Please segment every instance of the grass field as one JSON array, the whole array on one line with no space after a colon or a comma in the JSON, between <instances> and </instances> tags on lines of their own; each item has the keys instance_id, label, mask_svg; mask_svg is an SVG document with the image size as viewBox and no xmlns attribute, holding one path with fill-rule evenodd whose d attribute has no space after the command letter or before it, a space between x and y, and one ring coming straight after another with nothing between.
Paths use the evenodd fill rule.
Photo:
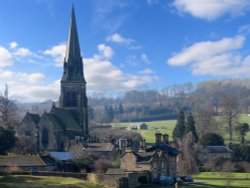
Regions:
<instances>
[{"instance_id":1,"label":"grass field","mask_svg":"<svg viewBox=\"0 0 250 188\"><path fill-rule=\"evenodd\" d=\"M249 188L250 186L250 173L228 173L210 172L205 172L207 173L202 173L193 176L194 180L198 183L187 185L179 185L179 188L192 188L190 187L199 188ZM139 188L161 188L164 186L142 186ZM163 187L174 188L174 186L173 186L165 186Z\"/></svg>"},{"instance_id":2,"label":"grass field","mask_svg":"<svg viewBox=\"0 0 250 188\"><path fill-rule=\"evenodd\" d=\"M9 176L1 177L0 175L0 188L104 188L103 186L99 185L90 184L85 181L73 178L58 177L48 176ZM192 188L190 187L199 188L227 188L225 187L232 188L250 188L250 173L228 173L210 172L206 172L202 173L193 176L194 180L198 183L187 185L180 185L179 188ZM154 186L142 186L139 188L161 188L163 187L174 188L174 186Z\"/></svg>"},{"instance_id":3,"label":"grass field","mask_svg":"<svg viewBox=\"0 0 250 188\"><path fill-rule=\"evenodd\" d=\"M147 130L132 130L139 133L145 138L147 143L154 143L155 141L155 135L154 137L155 132L160 131L161 133L165 133L169 134L170 138L171 141L172 139L172 132L175 126L176 122L176 120L165 120L161 121L157 121L145 122L146 123L149 125L149 129ZM216 121L220 124L221 128L220 129L225 140L227 141L229 138L229 134L227 133L225 133L226 125L222 123L222 118L220 117L215 117ZM241 116L240 114L239 121L241 123L248 123L250 126L250 116L245 115L247 114L242 114ZM119 128L124 127L128 127L129 124L134 123L139 123L137 122L127 122L125 123L112 123L112 126L115 127ZM239 136L236 134L234 134L233 137L236 142L239 142ZM250 132L249 132L246 137L246 140L250 141Z\"/></svg>"},{"instance_id":4,"label":"grass field","mask_svg":"<svg viewBox=\"0 0 250 188\"><path fill-rule=\"evenodd\" d=\"M79 179L73 178L58 177L48 176L7 176L1 177L0 175L0 188L104 188L103 186L91 184L85 181Z\"/></svg>"}]
</instances>

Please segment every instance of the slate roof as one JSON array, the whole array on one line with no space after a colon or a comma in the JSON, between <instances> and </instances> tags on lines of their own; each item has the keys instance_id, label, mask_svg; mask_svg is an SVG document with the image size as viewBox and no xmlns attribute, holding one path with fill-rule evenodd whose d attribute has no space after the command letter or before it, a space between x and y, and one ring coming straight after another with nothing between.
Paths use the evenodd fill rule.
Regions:
<instances>
[{"instance_id":1,"label":"slate roof","mask_svg":"<svg viewBox=\"0 0 250 188\"><path fill-rule=\"evenodd\" d=\"M233 151L227 147L225 146L205 146L203 147L207 149L209 153L233 153Z\"/></svg>"},{"instance_id":2,"label":"slate roof","mask_svg":"<svg viewBox=\"0 0 250 188\"><path fill-rule=\"evenodd\" d=\"M84 145L84 149L91 152L110 152L114 150L114 145L113 145L110 143L88 143Z\"/></svg>"},{"instance_id":3,"label":"slate roof","mask_svg":"<svg viewBox=\"0 0 250 188\"><path fill-rule=\"evenodd\" d=\"M15 166L20 167L39 166L45 166L45 164L41 158L37 155L5 155L7 156L4 155L0 156L0 166L3 167L11 167Z\"/></svg>"},{"instance_id":4,"label":"slate roof","mask_svg":"<svg viewBox=\"0 0 250 188\"><path fill-rule=\"evenodd\" d=\"M174 148L169 145L161 143L156 143L158 144L155 144L152 146L146 149L146 152L152 152L159 149L160 150L166 153L168 153L173 155L177 155L181 152L180 151Z\"/></svg>"},{"instance_id":5,"label":"slate roof","mask_svg":"<svg viewBox=\"0 0 250 188\"><path fill-rule=\"evenodd\" d=\"M36 125L38 124L40 120L40 116L37 114L35 114L27 112L27 114L25 115L29 116L30 116L30 117L34 122Z\"/></svg>"},{"instance_id":6,"label":"slate roof","mask_svg":"<svg viewBox=\"0 0 250 188\"><path fill-rule=\"evenodd\" d=\"M140 152L138 153L134 152L134 153L137 157L137 162L140 163L150 163L155 152L151 152L141 153Z\"/></svg>"},{"instance_id":7,"label":"slate roof","mask_svg":"<svg viewBox=\"0 0 250 188\"><path fill-rule=\"evenodd\" d=\"M49 114L53 115L57 120L59 124L59 125L63 126L64 129L69 130L81 131L81 128L76 118L76 111L71 110L67 109L59 108L53 108Z\"/></svg>"},{"instance_id":8,"label":"slate roof","mask_svg":"<svg viewBox=\"0 0 250 188\"><path fill-rule=\"evenodd\" d=\"M54 159L58 161L63 161L72 160L74 159L74 155L70 152L49 152L49 156L50 156Z\"/></svg>"}]
</instances>

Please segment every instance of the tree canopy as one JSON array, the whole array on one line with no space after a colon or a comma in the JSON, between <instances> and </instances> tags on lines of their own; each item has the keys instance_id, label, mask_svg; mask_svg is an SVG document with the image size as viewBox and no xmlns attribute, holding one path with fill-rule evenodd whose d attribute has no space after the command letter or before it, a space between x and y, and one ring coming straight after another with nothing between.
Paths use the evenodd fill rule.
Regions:
<instances>
[{"instance_id":1,"label":"tree canopy","mask_svg":"<svg viewBox=\"0 0 250 188\"><path fill-rule=\"evenodd\" d=\"M200 142L201 145L216 146L220 146L224 145L224 139L221 135L214 133L207 133L205 134L201 137Z\"/></svg>"},{"instance_id":2,"label":"tree canopy","mask_svg":"<svg viewBox=\"0 0 250 188\"><path fill-rule=\"evenodd\" d=\"M177 122L175 127L173 131L173 136L174 140L178 140L179 138L181 141L185 133L185 116L183 111L180 111L177 117Z\"/></svg>"}]
</instances>

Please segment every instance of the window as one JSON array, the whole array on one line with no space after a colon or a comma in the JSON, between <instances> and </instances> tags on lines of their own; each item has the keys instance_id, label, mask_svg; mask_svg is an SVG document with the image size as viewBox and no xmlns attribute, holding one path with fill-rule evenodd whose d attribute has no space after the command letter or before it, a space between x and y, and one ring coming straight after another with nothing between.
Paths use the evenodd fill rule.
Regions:
<instances>
[{"instance_id":1,"label":"window","mask_svg":"<svg viewBox=\"0 0 250 188\"><path fill-rule=\"evenodd\" d=\"M26 137L30 137L31 136L31 132L30 131L26 131L25 134Z\"/></svg>"},{"instance_id":2,"label":"window","mask_svg":"<svg viewBox=\"0 0 250 188\"><path fill-rule=\"evenodd\" d=\"M161 161L161 165L162 169L165 168L165 164L164 161Z\"/></svg>"},{"instance_id":3,"label":"window","mask_svg":"<svg viewBox=\"0 0 250 188\"><path fill-rule=\"evenodd\" d=\"M45 126L42 131L42 144L44 148L47 148L48 146L48 140L49 142L48 138L49 140L48 130Z\"/></svg>"}]
</instances>

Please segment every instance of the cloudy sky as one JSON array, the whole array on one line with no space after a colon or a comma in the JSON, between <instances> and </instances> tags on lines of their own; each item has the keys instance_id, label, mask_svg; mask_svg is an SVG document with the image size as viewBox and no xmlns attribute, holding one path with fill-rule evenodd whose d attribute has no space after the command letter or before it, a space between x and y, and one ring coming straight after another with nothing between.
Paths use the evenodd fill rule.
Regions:
<instances>
[{"instance_id":1,"label":"cloudy sky","mask_svg":"<svg viewBox=\"0 0 250 188\"><path fill-rule=\"evenodd\" d=\"M89 94L94 93L117 94L134 89L160 89L173 84L188 82L194 83L211 79L236 78L250 78L250 0L244 0L115 0L74 0L79 37L84 64L84 70ZM22 101L43 101L47 99L57 100L59 96L60 82L69 26L71 8L73 0L0 0L0 88L2 92L6 82L9 86L10 98Z\"/></svg>"}]
</instances>

